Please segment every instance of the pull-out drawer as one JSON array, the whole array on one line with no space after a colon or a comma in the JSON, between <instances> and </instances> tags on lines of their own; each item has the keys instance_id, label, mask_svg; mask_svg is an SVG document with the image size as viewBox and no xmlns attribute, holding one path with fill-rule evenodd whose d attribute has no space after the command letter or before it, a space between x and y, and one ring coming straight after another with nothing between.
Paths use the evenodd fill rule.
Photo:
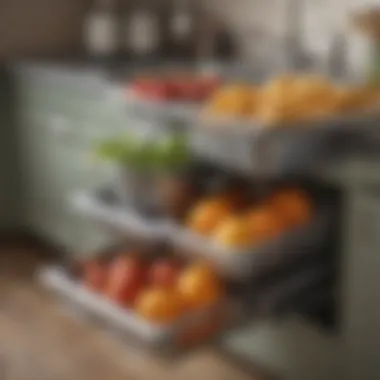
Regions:
<instances>
[{"instance_id":1,"label":"pull-out drawer","mask_svg":"<svg viewBox=\"0 0 380 380\"><path fill-rule=\"evenodd\" d=\"M82 133L91 135L117 129L115 124L119 123L125 125L124 115L122 107L114 104L109 82L104 76L102 71L87 69L83 70L57 66L46 67L41 65L37 67L22 67L15 71L16 79L19 114L26 122L43 118L52 115L68 119L72 125L75 133Z\"/></svg>"},{"instance_id":2,"label":"pull-out drawer","mask_svg":"<svg viewBox=\"0 0 380 380\"><path fill-rule=\"evenodd\" d=\"M235 331L225 336L222 343L222 350L231 358L235 358L238 364L253 364L271 373L277 378L287 380L303 379L312 380L320 380L341 379L345 378L344 369L349 367L349 363L341 361L341 356L344 349L343 339L338 335L328 334L322 330L316 328L295 315L289 315L280 320L273 318L262 318L254 321L248 326L240 331Z\"/></svg>"},{"instance_id":3,"label":"pull-out drawer","mask_svg":"<svg viewBox=\"0 0 380 380\"><path fill-rule=\"evenodd\" d=\"M211 308L204 309L189 313L179 320L170 325L158 325L147 322L136 315L132 309L125 309L115 304L102 295L89 290L83 286L75 271L57 267L48 267L40 273L40 278L46 286L58 294L71 309L86 317L91 321L98 323L106 327L120 337L126 337L134 344L159 354L178 354L211 342L219 341L233 332L253 323L258 320L284 317L290 313L309 312L323 308L326 303L330 301L334 282L334 269L329 262L316 257L313 259L300 261L294 265L293 269L287 268L270 277L244 285L226 284L227 292L225 298Z\"/></svg>"}]
</instances>

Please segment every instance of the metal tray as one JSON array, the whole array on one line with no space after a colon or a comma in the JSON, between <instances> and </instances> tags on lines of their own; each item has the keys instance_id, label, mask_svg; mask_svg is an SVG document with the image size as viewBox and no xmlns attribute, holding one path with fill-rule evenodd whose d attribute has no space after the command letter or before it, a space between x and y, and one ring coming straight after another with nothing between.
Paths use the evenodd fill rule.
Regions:
<instances>
[{"instance_id":1,"label":"metal tray","mask_svg":"<svg viewBox=\"0 0 380 380\"><path fill-rule=\"evenodd\" d=\"M151 100L137 95L131 91L127 91L125 96L126 102L132 111L140 117L149 118L156 121L161 119L172 122L165 129L173 130L184 129L188 130L190 138L190 147L196 156L227 168L250 174L281 176L303 173L336 157L344 148L338 138L354 131L359 131L364 135L377 128L377 124L380 120L380 112L379 108L373 108L358 114L337 115L322 119L291 123L284 125L269 125L253 120L236 119L219 117L205 119L202 115L202 108L199 104L182 102L178 103Z\"/></svg>"},{"instance_id":2,"label":"metal tray","mask_svg":"<svg viewBox=\"0 0 380 380\"><path fill-rule=\"evenodd\" d=\"M213 340L232 325L237 317L238 308L227 301L209 309L190 314L170 325L156 325L143 320L132 311L118 306L109 301L104 297L84 288L79 282L65 271L58 267L51 266L42 269L38 274L38 278L41 283L61 297L72 310L90 320L105 326L109 330L116 333L118 337L132 339L135 344L139 344L145 349L151 349L160 353L177 354Z\"/></svg>"},{"instance_id":3,"label":"metal tray","mask_svg":"<svg viewBox=\"0 0 380 380\"><path fill-rule=\"evenodd\" d=\"M136 116L153 118L155 120L159 119L164 120L179 121L178 125L181 125L184 129L196 121L198 113L200 108L199 104L190 102L178 102L150 99L151 98L141 96L137 94L132 90L126 89L124 98L126 105L131 112Z\"/></svg>"},{"instance_id":4,"label":"metal tray","mask_svg":"<svg viewBox=\"0 0 380 380\"><path fill-rule=\"evenodd\" d=\"M198 128L190 131L190 146L195 155L212 163L247 174L282 176L304 173L333 157L338 153L336 148L336 132L323 128L311 128L267 130L260 128L254 129L234 129Z\"/></svg>"},{"instance_id":5,"label":"metal tray","mask_svg":"<svg viewBox=\"0 0 380 380\"><path fill-rule=\"evenodd\" d=\"M296 258L308 255L317 251L323 246L326 236L328 232L331 218L328 210L323 210L307 225L287 232L278 238L260 246L244 251L235 251L226 249L197 234L178 225L172 225L171 239L177 245L182 248L179 252L187 256L204 258L212 263L219 272L228 279L241 282L251 280L257 277L262 276L292 261Z\"/></svg>"},{"instance_id":6,"label":"metal tray","mask_svg":"<svg viewBox=\"0 0 380 380\"><path fill-rule=\"evenodd\" d=\"M161 218L150 218L142 216L139 212L131 208L128 208L117 203L113 203L109 204L98 197L94 193L82 191L74 194L70 202L75 209L85 215L106 223L123 230L146 237L146 238L155 239L165 238L167 235L167 222Z\"/></svg>"},{"instance_id":7,"label":"metal tray","mask_svg":"<svg viewBox=\"0 0 380 380\"><path fill-rule=\"evenodd\" d=\"M128 209L106 204L99 200L92 193L79 193L72 199L76 209L92 217L133 234L153 240L160 240L169 242L181 248L178 252L188 258L198 257L208 259L222 275L229 279L245 281L261 275L292 260L296 257L309 254L316 251L324 244L326 235L330 227L331 216L328 207L321 207L312 221L304 226L285 233L277 239L245 252L228 250L215 244L208 239L200 236L193 232L167 219L157 220L152 220Z\"/></svg>"}]
</instances>

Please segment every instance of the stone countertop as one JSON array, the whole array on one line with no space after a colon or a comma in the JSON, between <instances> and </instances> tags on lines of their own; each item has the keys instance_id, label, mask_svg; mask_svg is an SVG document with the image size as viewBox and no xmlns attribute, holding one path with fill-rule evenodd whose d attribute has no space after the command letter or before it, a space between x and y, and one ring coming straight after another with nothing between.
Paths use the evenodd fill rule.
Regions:
<instances>
[{"instance_id":1,"label":"stone countertop","mask_svg":"<svg viewBox=\"0 0 380 380\"><path fill-rule=\"evenodd\" d=\"M0 350L0 379L5 380L34 380L53 379L70 380L74 379L89 380L103 380L108 379L119 380L172 380L194 380L206 373L209 380L231 379L242 380L264 379L253 374L254 369L241 364L210 347L201 350L174 361L160 359L134 349L103 330L67 314L56 298L37 285L34 279L35 270L45 262L38 249L18 244L14 246L0 246L0 338L2 342Z\"/></svg>"}]
</instances>

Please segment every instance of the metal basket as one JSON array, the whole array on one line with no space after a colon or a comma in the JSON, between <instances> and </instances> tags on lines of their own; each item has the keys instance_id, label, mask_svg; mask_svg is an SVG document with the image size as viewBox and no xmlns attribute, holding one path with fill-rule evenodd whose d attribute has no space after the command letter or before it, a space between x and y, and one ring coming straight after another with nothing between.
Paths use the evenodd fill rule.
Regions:
<instances>
[{"instance_id":1,"label":"metal basket","mask_svg":"<svg viewBox=\"0 0 380 380\"><path fill-rule=\"evenodd\" d=\"M163 354L179 353L205 343L216 337L233 322L238 309L226 301L212 307L191 313L171 324L163 325L151 323L142 319L133 310L120 307L100 295L88 290L66 272L56 267L48 267L43 269L38 273L38 277L42 284L60 296L71 310L85 318L106 326L109 331L117 333L119 337L130 339L135 343L140 344L143 349L150 349ZM204 334L199 334L200 329L205 329Z\"/></svg>"},{"instance_id":2,"label":"metal basket","mask_svg":"<svg viewBox=\"0 0 380 380\"><path fill-rule=\"evenodd\" d=\"M234 251L225 248L213 243L208 239L200 236L195 233L177 225L173 225L171 235L174 242L183 249L178 251L182 254L204 258L210 261L222 275L235 281L244 282L266 274L282 266L298 257L309 255L314 253L324 244L329 225L331 219L328 210L323 210L308 224L285 233L278 238L251 249Z\"/></svg>"}]
</instances>

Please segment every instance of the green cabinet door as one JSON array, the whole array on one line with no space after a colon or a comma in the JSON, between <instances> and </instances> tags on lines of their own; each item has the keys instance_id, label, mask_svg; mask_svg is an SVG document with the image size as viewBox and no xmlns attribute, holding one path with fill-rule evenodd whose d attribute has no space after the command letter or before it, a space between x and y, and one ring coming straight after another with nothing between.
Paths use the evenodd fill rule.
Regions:
<instances>
[{"instance_id":1,"label":"green cabinet door","mask_svg":"<svg viewBox=\"0 0 380 380\"><path fill-rule=\"evenodd\" d=\"M19 171L20 163L18 159L17 148L16 123L15 113L14 90L12 80L10 73L5 65L1 64L0 69L0 152L1 155L0 164L1 185L0 188L0 232L8 232L20 226L21 209L19 200L20 196Z\"/></svg>"},{"instance_id":2,"label":"green cabinet door","mask_svg":"<svg viewBox=\"0 0 380 380\"><path fill-rule=\"evenodd\" d=\"M95 188L106 180L108 171L104 168L93 165L89 159L89 154L93 138L103 135L112 134L113 122L108 123L103 109L104 103L100 91L82 91L89 88L80 81L63 82L59 75L47 77L55 79L49 82L43 74L39 79L36 73L18 75L18 82L20 121L19 136L21 151L24 204L24 219L28 227L53 242L74 253L95 249L109 241L110 233L102 226L77 214L70 204L70 199L76 191Z\"/></svg>"}]
</instances>

